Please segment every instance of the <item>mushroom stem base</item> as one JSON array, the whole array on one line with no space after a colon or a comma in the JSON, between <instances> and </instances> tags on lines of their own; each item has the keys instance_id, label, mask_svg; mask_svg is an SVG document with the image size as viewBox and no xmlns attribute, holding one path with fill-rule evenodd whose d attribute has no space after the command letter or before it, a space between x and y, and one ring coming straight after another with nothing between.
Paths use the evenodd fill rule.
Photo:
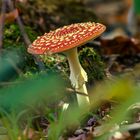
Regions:
<instances>
[{"instance_id":1,"label":"mushroom stem base","mask_svg":"<svg viewBox=\"0 0 140 140\"><path fill-rule=\"evenodd\" d=\"M65 53L67 56L70 68L70 77L71 83L73 87L78 92L84 93L88 95L88 94L86 86L87 78L87 74L82 67L79 61L77 52L77 48L72 48L74 49L71 49ZM77 94L77 98L79 106L84 106L82 105L87 106L85 105L89 106L89 97L87 96Z\"/></svg>"}]
</instances>

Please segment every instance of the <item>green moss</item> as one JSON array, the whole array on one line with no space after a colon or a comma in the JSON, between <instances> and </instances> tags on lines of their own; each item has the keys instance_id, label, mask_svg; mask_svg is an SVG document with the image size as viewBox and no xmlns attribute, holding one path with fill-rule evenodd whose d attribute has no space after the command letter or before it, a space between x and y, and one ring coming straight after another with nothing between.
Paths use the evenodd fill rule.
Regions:
<instances>
[{"instance_id":1,"label":"green moss","mask_svg":"<svg viewBox=\"0 0 140 140\"><path fill-rule=\"evenodd\" d=\"M27 53L27 49L24 42L23 38L18 25L15 23L12 24L6 24L4 30L5 28L4 32L3 47L3 48L5 52L16 52L19 56L21 60L19 67L21 68L23 72L27 71L28 70L33 70L34 72L35 68L37 72L37 66L34 62L32 55L31 55ZM28 36L31 41L35 40L38 35L36 32L34 32L32 28L28 26L25 26L25 32L26 32Z\"/></svg>"},{"instance_id":2,"label":"green moss","mask_svg":"<svg viewBox=\"0 0 140 140\"><path fill-rule=\"evenodd\" d=\"M12 24L6 24L4 32L4 48L15 48L24 47L24 43L23 40L19 27L16 23ZM28 36L31 41L35 40L37 36L37 33L33 31L33 29L31 27L27 26L25 26L25 30Z\"/></svg>"},{"instance_id":3,"label":"green moss","mask_svg":"<svg viewBox=\"0 0 140 140\"><path fill-rule=\"evenodd\" d=\"M88 75L88 81L89 85L94 83L96 80L100 80L104 78L105 74L104 73L104 65L102 60L101 59L101 58L98 53L95 52L93 48L87 47L83 48L81 51L80 49L79 56L79 57L81 64L87 73Z\"/></svg>"},{"instance_id":4,"label":"green moss","mask_svg":"<svg viewBox=\"0 0 140 140\"><path fill-rule=\"evenodd\" d=\"M104 72L104 65L102 61L100 56L95 52L93 48L85 47L83 49L79 51L79 56L80 62L83 67L87 73L88 75L88 84L91 85L96 81L99 80L103 79L105 75ZM61 74L64 78L64 79L68 80L69 79L69 75L70 73L68 63L66 57L62 56L64 55L54 54L56 55L47 56L43 56L42 58L46 65L47 70L49 70L57 72Z\"/></svg>"}]
</instances>

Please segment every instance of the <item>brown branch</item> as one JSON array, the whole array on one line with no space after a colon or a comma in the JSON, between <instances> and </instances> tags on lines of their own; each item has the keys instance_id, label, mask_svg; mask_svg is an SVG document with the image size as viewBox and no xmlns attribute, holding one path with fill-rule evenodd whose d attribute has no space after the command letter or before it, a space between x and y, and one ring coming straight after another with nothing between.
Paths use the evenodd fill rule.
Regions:
<instances>
[{"instance_id":1,"label":"brown branch","mask_svg":"<svg viewBox=\"0 0 140 140\"><path fill-rule=\"evenodd\" d=\"M21 20L19 14L16 18L17 22L19 26L19 28L23 37L26 47L28 47L31 43L31 42L28 36L25 31L24 26ZM33 55L34 60L38 65L40 70L44 70L45 68L44 64L41 60L39 56L35 55ZM7 0L8 2L8 4L11 10L14 10L14 6L11 0Z\"/></svg>"},{"instance_id":2,"label":"brown branch","mask_svg":"<svg viewBox=\"0 0 140 140\"><path fill-rule=\"evenodd\" d=\"M66 91L71 93L80 94L78 95L88 96L88 95L82 92L79 92L74 89L70 88L66 88Z\"/></svg>"}]
</instances>

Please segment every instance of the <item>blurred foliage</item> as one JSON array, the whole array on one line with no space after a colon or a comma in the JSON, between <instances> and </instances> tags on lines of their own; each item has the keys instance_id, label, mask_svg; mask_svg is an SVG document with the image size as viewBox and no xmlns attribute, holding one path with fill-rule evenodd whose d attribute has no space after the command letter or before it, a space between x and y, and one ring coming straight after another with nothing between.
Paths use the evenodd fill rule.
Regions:
<instances>
[{"instance_id":1,"label":"blurred foliage","mask_svg":"<svg viewBox=\"0 0 140 140\"><path fill-rule=\"evenodd\" d=\"M140 15L140 7L139 9L140 1L138 0L134 0L134 6L136 14Z\"/></svg>"},{"instance_id":2,"label":"blurred foliage","mask_svg":"<svg viewBox=\"0 0 140 140\"><path fill-rule=\"evenodd\" d=\"M2 89L0 89L0 97L1 115L4 116L3 122L5 127L7 128L11 139L13 140L19 135L20 129L19 124L23 122L21 122L21 118L23 117L29 121L32 119L35 114L32 114L32 112L36 112L36 115L42 113L48 117L48 107L52 106L49 109L54 110L55 105L58 106L59 102L66 96L65 83L62 77L54 73L47 73L49 74L42 73L26 80L19 81L16 85L9 86ZM127 111L130 106L138 102L139 102L140 94L139 96L140 89L138 85L136 85L132 78L125 77L122 79L116 79L114 82L110 81L105 81L101 83L92 89L90 90L91 100L92 101L91 108L92 111L97 109L97 105L98 106L105 100L113 100L118 102L116 106L114 106L112 114L112 118L103 124L102 134L107 134L101 136L100 140L111 134L109 131L116 123L120 125L123 120L130 119L131 115L131 111ZM60 136L61 136L72 127L79 127L82 120L89 112L86 108L79 108L73 104L69 109L60 113L57 119L52 119L52 113L50 113L54 111L49 111L51 119L52 120L50 125L49 130L48 136L49 140L58 140ZM26 113L27 117L24 117Z\"/></svg>"},{"instance_id":3,"label":"blurred foliage","mask_svg":"<svg viewBox=\"0 0 140 140\"><path fill-rule=\"evenodd\" d=\"M101 136L101 138L99 137L100 140L103 139L107 139L107 137L106 136L110 137L111 133L110 131L115 124L120 124L126 119L130 118L131 114L131 112L127 111L130 106L138 102L140 97L139 93L140 88L135 85L132 81L127 78L123 78L125 79L119 79L115 82L114 83L108 82L104 82L96 87L96 93L94 88L91 90L92 100L91 110L94 110L100 104L105 100L108 100L108 97L112 97L112 94L114 94L113 96L120 97L126 100L123 100L123 103L121 100L119 103L116 107L113 108L112 114L112 118L107 121L108 122L105 121L103 125L103 129L100 130L102 135ZM88 112L87 108L82 108L81 110L78 108L74 107L61 114L59 121L57 122L52 123L49 135L49 139L52 140L52 139L55 140L59 139L60 135L62 135L66 129L74 124L76 124L81 121L82 121L84 114L85 116ZM129 92L131 96L127 96L127 95ZM128 99L125 99L126 95ZM102 134L106 134L108 135L104 135ZM123 87L122 85L123 82Z\"/></svg>"},{"instance_id":4,"label":"blurred foliage","mask_svg":"<svg viewBox=\"0 0 140 140\"><path fill-rule=\"evenodd\" d=\"M35 76L27 80L23 80L21 81L20 79L18 80L16 85L11 86L3 88L0 93L1 102L0 104L1 108L12 111L15 107L17 109L14 111L22 110L24 106L27 107L31 106L35 106L35 104L40 103L40 104L44 102L44 101L49 104L51 104L54 102L59 102L63 95L65 85L63 81L60 76L59 76L54 73L50 73L46 74L44 73L36 75Z\"/></svg>"},{"instance_id":5,"label":"blurred foliage","mask_svg":"<svg viewBox=\"0 0 140 140\"><path fill-rule=\"evenodd\" d=\"M16 52L3 51L5 52L1 53L0 62L0 82L2 82L12 80L18 77L18 74L20 74L20 70L19 72L17 67L20 65L21 60L19 56L19 54L18 56Z\"/></svg>"},{"instance_id":6,"label":"blurred foliage","mask_svg":"<svg viewBox=\"0 0 140 140\"><path fill-rule=\"evenodd\" d=\"M31 78L29 78L25 80L21 79L22 80L19 79L15 85L7 86L4 88L0 89L0 101L1 99L0 106L0 115L3 116L1 120L2 120L3 124L6 128L9 136L11 140L16 140L19 135L20 131L25 127L25 123L26 121L26 125L31 124L31 119L36 116L41 114L45 115L46 113L48 118L52 119L53 110L55 110L55 108L64 97L66 95L62 94L65 92L65 85L63 81L60 76L54 73L49 73L47 74L43 73L35 76ZM50 109L51 106L51 112L47 110ZM57 106L57 110L59 109Z\"/></svg>"}]
</instances>

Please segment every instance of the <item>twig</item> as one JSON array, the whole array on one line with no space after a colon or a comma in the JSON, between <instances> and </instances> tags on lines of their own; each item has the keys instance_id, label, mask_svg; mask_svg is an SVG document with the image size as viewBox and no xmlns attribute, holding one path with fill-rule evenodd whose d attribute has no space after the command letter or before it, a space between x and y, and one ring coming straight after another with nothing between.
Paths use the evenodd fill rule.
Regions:
<instances>
[{"instance_id":1,"label":"twig","mask_svg":"<svg viewBox=\"0 0 140 140\"><path fill-rule=\"evenodd\" d=\"M114 62L117 58L119 55L117 54L113 54L109 56L109 60L108 65L106 69L107 70L109 71L112 66Z\"/></svg>"},{"instance_id":2,"label":"twig","mask_svg":"<svg viewBox=\"0 0 140 140\"><path fill-rule=\"evenodd\" d=\"M80 92L79 92L74 89L70 88L66 88L66 91L77 94L85 96L89 96L87 94Z\"/></svg>"},{"instance_id":3,"label":"twig","mask_svg":"<svg viewBox=\"0 0 140 140\"><path fill-rule=\"evenodd\" d=\"M25 31L24 26L22 23L22 22L19 16L18 15L16 19L20 29L22 35L25 43L26 47L30 45L31 43L31 42L28 36ZM38 65L40 70L44 70L45 68L44 64L41 60L39 56L35 55L32 56L34 56L34 60ZM11 0L8 0L8 4L11 10L14 10L14 6Z\"/></svg>"},{"instance_id":4,"label":"twig","mask_svg":"<svg viewBox=\"0 0 140 140\"><path fill-rule=\"evenodd\" d=\"M122 126L122 129L130 131L139 130L140 132L140 123L135 123L131 124Z\"/></svg>"},{"instance_id":5,"label":"twig","mask_svg":"<svg viewBox=\"0 0 140 140\"><path fill-rule=\"evenodd\" d=\"M22 83L23 82L0 82L0 86L5 86L14 85Z\"/></svg>"}]
</instances>

